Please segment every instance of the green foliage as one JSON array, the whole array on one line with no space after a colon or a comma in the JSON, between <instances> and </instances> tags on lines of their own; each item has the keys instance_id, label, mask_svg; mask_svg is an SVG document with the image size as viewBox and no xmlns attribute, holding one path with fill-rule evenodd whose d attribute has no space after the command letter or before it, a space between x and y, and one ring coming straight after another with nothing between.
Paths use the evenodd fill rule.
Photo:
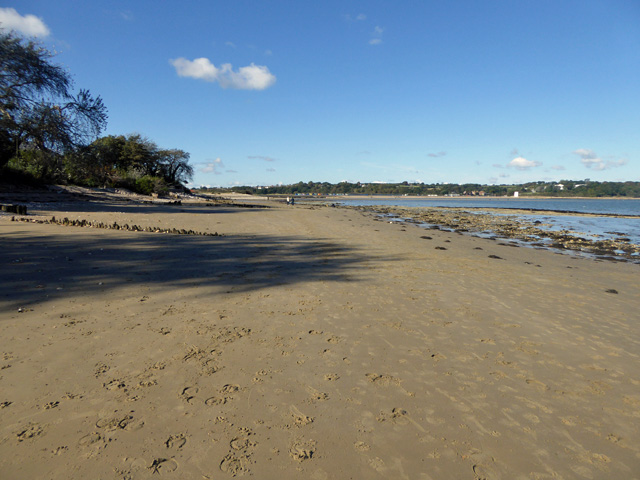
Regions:
<instances>
[{"instance_id":1,"label":"green foliage","mask_svg":"<svg viewBox=\"0 0 640 480\"><path fill-rule=\"evenodd\" d=\"M447 184L401 183L356 183L342 182L335 184L324 182L317 183L311 182L299 182L295 184L278 186L262 187L254 187L242 186L231 188L235 192L268 195L337 195L341 194L358 195L419 195L424 196L433 195L444 196L448 195L459 196L513 196L515 190L519 192L520 197L539 196L576 197L576 196L593 197L615 196L640 198L640 182L593 182L588 180L578 181L564 181L558 182L533 182L516 185Z\"/></svg>"},{"instance_id":2,"label":"green foliage","mask_svg":"<svg viewBox=\"0 0 640 480\"><path fill-rule=\"evenodd\" d=\"M21 39L13 34L0 31L0 170L9 163L11 172L22 171L28 176L47 182L68 182L88 186L120 186L144 193L167 193L169 186L179 186L193 177L194 169L188 162L190 154L178 149L162 150L152 141L138 134L98 137L106 125L106 109L99 97L95 98L86 90L80 90L77 95L71 93L72 82L69 74L61 67L52 63L53 55L39 44ZM5 181L10 177L3 175Z\"/></svg>"},{"instance_id":3,"label":"green foliage","mask_svg":"<svg viewBox=\"0 0 640 480\"><path fill-rule=\"evenodd\" d=\"M0 31L0 167L7 164L10 159L20 154L22 150L34 150L41 153L37 168L44 179L56 178L61 172L60 156L90 142L97 137L106 125L106 108L99 97L94 98L87 90L80 90L76 96L71 93L72 81L70 75L61 67L51 62L53 55L40 45L32 41L25 41L11 33Z\"/></svg>"},{"instance_id":4,"label":"green foliage","mask_svg":"<svg viewBox=\"0 0 640 480\"><path fill-rule=\"evenodd\" d=\"M133 190L137 192L142 194L149 195L153 193L160 195L164 195L168 193L168 188L163 178L146 175L145 176L138 178L135 182Z\"/></svg>"}]
</instances>

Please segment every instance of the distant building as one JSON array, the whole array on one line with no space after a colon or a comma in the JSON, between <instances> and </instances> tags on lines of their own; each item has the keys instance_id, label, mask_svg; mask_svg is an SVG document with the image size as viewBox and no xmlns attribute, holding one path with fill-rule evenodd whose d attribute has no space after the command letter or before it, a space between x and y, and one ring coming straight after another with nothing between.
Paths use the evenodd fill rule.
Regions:
<instances>
[{"instance_id":1,"label":"distant building","mask_svg":"<svg viewBox=\"0 0 640 480\"><path fill-rule=\"evenodd\" d=\"M519 192L517 191L515 191L513 195L515 197L519 197Z\"/></svg>"}]
</instances>

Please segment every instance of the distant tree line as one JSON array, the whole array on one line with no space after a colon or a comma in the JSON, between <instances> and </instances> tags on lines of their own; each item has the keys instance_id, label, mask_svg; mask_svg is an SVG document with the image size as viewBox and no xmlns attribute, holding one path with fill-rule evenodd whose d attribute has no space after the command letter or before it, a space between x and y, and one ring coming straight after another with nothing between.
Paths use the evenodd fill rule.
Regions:
<instances>
[{"instance_id":1,"label":"distant tree line","mask_svg":"<svg viewBox=\"0 0 640 480\"><path fill-rule=\"evenodd\" d=\"M163 192L173 186L179 186L193 178L193 168L188 164L189 154L179 149L161 149L152 141L136 134L100 137L107 125L107 110L100 97L93 97L88 90L80 90L76 95L72 91L73 83L69 73L59 66L52 63L53 54L36 42L24 40L12 33L0 30L0 179L5 182L42 183L58 182L101 187L125 187L142 193Z\"/></svg>"},{"instance_id":2,"label":"distant tree line","mask_svg":"<svg viewBox=\"0 0 640 480\"><path fill-rule=\"evenodd\" d=\"M334 184L326 182L300 182L288 185L262 187L250 186L244 186L232 187L232 191L243 193L266 195L339 195L343 194L358 195L394 195L423 196L434 195L443 196L447 195L474 196L513 196L516 191L521 196L594 197L640 197L640 182L595 182L587 179L582 181L564 180L557 182L533 182L521 184L505 185L459 184L432 184L403 182L399 183L356 183L342 182Z\"/></svg>"}]
</instances>

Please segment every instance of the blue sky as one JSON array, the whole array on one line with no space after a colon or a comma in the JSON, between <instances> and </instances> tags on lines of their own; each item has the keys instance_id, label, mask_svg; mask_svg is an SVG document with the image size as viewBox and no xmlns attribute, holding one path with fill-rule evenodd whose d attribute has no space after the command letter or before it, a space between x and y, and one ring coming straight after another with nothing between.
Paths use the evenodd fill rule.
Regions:
<instances>
[{"instance_id":1,"label":"blue sky","mask_svg":"<svg viewBox=\"0 0 640 480\"><path fill-rule=\"evenodd\" d=\"M45 1L20 1L0 8L1 25L38 37L43 44L59 53L54 59L68 69L80 87L102 97L110 113L106 134L140 133L164 148L179 148L190 153L195 185L269 185L302 181L516 183L537 180L585 179L604 181L640 181L640 8L638 0L572 1L479 0L441 1L199 1Z\"/></svg>"}]
</instances>

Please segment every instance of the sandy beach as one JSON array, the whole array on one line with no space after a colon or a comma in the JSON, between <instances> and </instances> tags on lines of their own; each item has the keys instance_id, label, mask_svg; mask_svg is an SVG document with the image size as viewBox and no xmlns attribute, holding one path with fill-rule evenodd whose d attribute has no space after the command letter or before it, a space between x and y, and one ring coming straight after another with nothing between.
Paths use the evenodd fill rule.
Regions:
<instances>
[{"instance_id":1,"label":"sandy beach","mask_svg":"<svg viewBox=\"0 0 640 480\"><path fill-rule=\"evenodd\" d=\"M289 206L271 200L263 209L201 202L159 205L114 199L99 201L44 202L29 208L29 219L97 222L110 228L12 221L10 215L0 216L0 479L217 479L246 476L262 479L631 479L640 477L640 265L586 258L382 220L370 213L318 205ZM119 228L125 224L154 232Z\"/></svg>"}]
</instances>

